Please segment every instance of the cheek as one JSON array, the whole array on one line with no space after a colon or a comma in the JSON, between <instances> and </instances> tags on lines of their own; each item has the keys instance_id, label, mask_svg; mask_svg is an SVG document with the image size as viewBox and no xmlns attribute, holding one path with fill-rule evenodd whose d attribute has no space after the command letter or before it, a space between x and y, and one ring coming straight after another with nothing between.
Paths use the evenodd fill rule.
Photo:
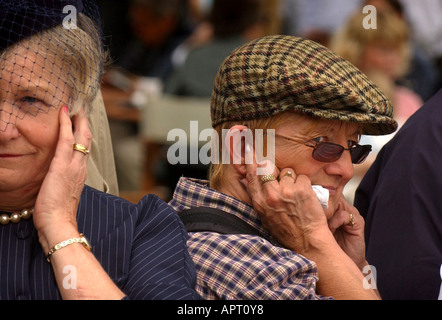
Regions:
<instances>
[{"instance_id":1,"label":"cheek","mask_svg":"<svg viewBox=\"0 0 442 320\"><path fill-rule=\"evenodd\" d=\"M321 164L314 160L311 155L311 150L301 150L301 148L291 148L291 150L285 149L276 150L276 165L279 169L290 168L294 170L297 175L305 175L310 177L315 175L316 172L319 172L322 167Z\"/></svg>"},{"instance_id":2,"label":"cheek","mask_svg":"<svg viewBox=\"0 0 442 320\"><path fill-rule=\"evenodd\" d=\"M23 135L26 135L28 142L34 146L38 150L40 159L44 159L49 162L52 159L58 140L59 131L58 114L57 110L52 110L47 114L39 115L34 118L28 120L26 125L22 131Z\"/></svg>"}]
</instances>

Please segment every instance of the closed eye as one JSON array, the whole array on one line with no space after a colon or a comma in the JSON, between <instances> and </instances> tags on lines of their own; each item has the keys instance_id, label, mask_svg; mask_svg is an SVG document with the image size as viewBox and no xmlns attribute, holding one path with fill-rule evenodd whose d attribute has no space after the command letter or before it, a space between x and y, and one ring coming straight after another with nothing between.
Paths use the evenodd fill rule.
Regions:
<instances>
[{"instance_id":1,"label":"closed eye","mask_svg":"<svg viewBox=\"0 0 442 320\"><path fill-rule=\"evenodd\" d=\"M19 99L20 107L20 113L24 115L25 114L29 114L35 116L40 112L43 111L47 112L48 107L46 105L42 100L34 96L23 96L23 97Z\"/></svg>"}]
</instances>

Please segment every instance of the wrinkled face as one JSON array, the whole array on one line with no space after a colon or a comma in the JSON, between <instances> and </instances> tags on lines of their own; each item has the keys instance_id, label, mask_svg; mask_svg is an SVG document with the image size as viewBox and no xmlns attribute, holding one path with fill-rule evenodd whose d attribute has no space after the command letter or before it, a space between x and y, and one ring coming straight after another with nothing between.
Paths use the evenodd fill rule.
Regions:
<instances>
[{"instance_id":1,"label":"wrinkled face","mask_svg":"<svg viewBox=\"0 0 442 320\"><path fill-rule=\"evenodd\" d=\"M288 168L292 168L297 175L305 175L309 177L313 185L320 185L330 191L329 207L326 211L327 218L330 218L336 209L345 185L353 177L353 165L349 151L344 151L339 159L333 162L322 162L315 160L312 156L313 149L304 144L313 145L320 142L331 142L342 146L348 148L358 143L359 137L359 132L357 124L346 123L338 121L313 119L306 116L301 116L293 114L287 114L288 119L276 128L275 148L276 156L276 165L279 169ZM288 140L277 136L280 135L288 137L294 140Z\"/></svg>"},{"instance_id":2,"label":"wrinkled face","mask_svg":"<svg viewBox=\"0 0 442 320\"><path fill-rule=\"evenodd\" d=\"M69 91L62 76L61 69L49 55L45 60L41 55L21 47L15 47L5 55L0 63L0 192L21 192L25 197L38 191L53 157L58 138L59 126L58 114L61 106L69 104Z\"/></svg>"}]
</instances>

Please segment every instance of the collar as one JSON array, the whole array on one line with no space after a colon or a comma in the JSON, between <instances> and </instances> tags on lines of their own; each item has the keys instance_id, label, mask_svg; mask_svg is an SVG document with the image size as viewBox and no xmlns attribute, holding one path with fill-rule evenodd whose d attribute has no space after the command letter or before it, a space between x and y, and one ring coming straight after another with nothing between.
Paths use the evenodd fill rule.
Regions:
<instances>
[{"instance_id":1,"label":"collar","mask_svg":"<svg viewBox=\"0 0 442 320\"><path fill-rule=\"evenodd\" d=\"M230 196L209 187L209 182L206 180L202 180L191 178L181 177L178 182L175 189L172 200L168 203L178 212L193 207L200 207L204 206L219 209L236 216L266 235L270 233L263 227L259 216L254 209L250 205Z\"/></svg>"}]
</instances>

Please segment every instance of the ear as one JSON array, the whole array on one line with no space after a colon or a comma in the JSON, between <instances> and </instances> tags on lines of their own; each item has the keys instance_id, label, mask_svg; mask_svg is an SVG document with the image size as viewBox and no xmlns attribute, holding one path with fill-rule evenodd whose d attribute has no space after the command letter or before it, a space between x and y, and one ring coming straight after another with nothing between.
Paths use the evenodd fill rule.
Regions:
<instances>
[{"instance_id":1,"label":"ear","mask_svg":"<svg viewBox=\"0 0 442 320\"><path fill-rule=\"evenodd\" d=\"M243 125L235 125L229 129L225 141L225 147L229 154L229 163L233 164L234 169L242 176L245 176L246 172L246 168L245 164L253 162L253 135L250 129Z\"/></svg>"}]
</instances>

